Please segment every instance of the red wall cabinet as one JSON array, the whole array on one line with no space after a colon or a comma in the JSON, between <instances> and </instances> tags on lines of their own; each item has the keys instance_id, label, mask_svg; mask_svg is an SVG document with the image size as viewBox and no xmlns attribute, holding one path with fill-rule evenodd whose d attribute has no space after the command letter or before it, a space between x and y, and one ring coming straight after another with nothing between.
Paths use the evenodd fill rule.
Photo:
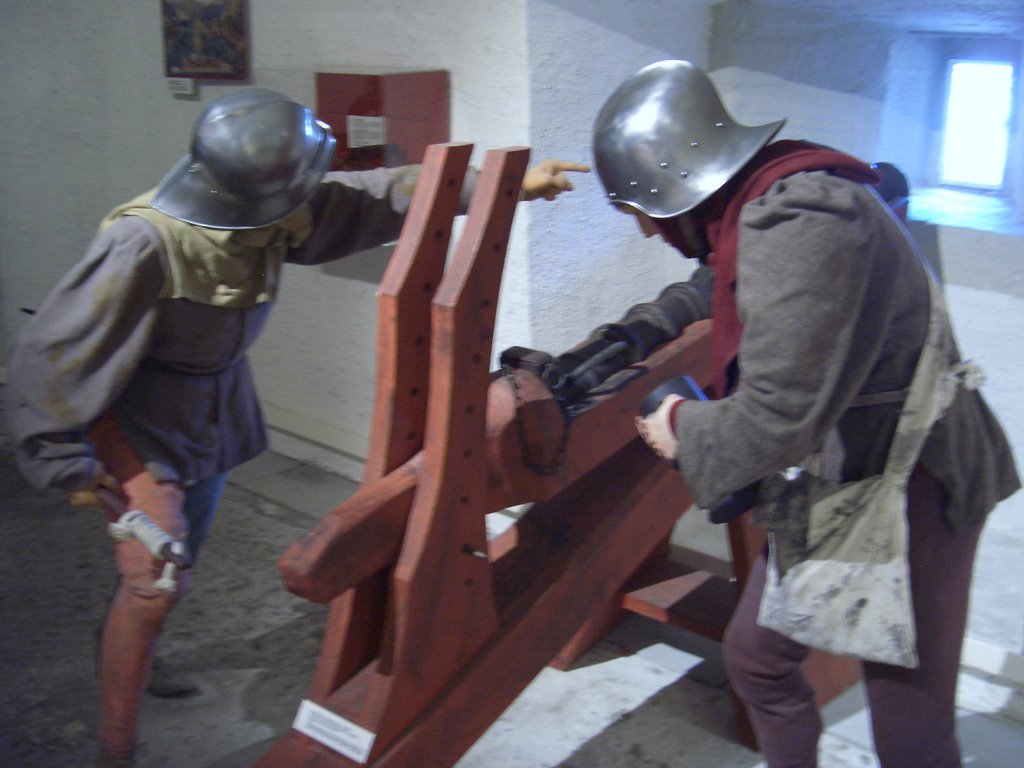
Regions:
<instances>
[{"instance_id":1,"label":"red wall cabinet","mask_svg":"<svg viewBox=\"0 0 1024 768\"><path fill-rule=\"evenodd\" d=\"M332 170L356 170L421 163L428 144L448 142L450 133L449 72L440 70L381 74L316 73L317 117L330 125L337 140L337 151Z\"/></svg>"}]
</instances>

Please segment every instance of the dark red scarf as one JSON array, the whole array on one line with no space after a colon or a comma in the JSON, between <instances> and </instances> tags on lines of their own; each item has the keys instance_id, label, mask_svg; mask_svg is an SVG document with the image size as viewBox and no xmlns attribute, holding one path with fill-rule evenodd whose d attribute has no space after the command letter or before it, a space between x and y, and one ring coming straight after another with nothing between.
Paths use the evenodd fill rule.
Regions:
<instances>
[{"instance_id":1,"label":"dark red scarf","mask_svg":"<svg viewBox=\"0 0 1024 768\"><path fill-rule=\"evenodd\" d=\"M825 170L842 177L864 184L878 184L882 179L869 165L846 154L801 141L782 140L766 146L745 166L735 180L737 192L730 196L721 218L708 225L707 234L712 253L708 261L714 272L712 299L711 366L716 393L720 396L726 394L728 366L737 355L743 327L738 315L735 296L740 213L745 204L764 195L776 181L803 172Z\"/></svg>"}]
</instances>

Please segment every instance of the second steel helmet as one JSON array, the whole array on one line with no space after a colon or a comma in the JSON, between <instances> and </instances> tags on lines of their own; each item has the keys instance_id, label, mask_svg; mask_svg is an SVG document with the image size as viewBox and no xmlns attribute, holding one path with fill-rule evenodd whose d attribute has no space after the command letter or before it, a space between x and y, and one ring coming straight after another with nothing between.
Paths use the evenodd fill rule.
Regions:
<instances>
[{"instance_id":1,"label":"second steel helmet","mask_svg":"<svg viewBox=\"0 0 1024 768\"><path fill-rule=\"evenodd\" d=\"M593 146L596 169L611 202L628 205L654 218L671 218L688 212L720 189L782 128L784 120L750 128L736 123L725 109L709 77L690 62L671 60L648 65L622 83L607 100L595 120Z\"/></svg>"},{"instance_id":2,"label":"second steel helmet","mask_svg":"<svg viewBox=\"0 0 1024 768\"><path fill-rule=\"evenodd\" d=\"M214 229L251 229L266 226L281 220L300 206L311 196L327 169L333 156L336 142L328 126L316 120L310 109L273 90L261 88L244 88L213 101L200 115L195 124L190 150L159 184L152 203L155 208L179 220Z\"/></svg>"}]
</instances>

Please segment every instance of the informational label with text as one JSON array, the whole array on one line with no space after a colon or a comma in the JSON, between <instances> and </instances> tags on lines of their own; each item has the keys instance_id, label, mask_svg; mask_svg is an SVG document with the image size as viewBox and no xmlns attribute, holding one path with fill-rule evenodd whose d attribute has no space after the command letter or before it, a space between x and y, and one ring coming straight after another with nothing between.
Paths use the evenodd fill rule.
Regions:
<instances>
[{"instance_id":1,"label":"informational label with text","mask_svg":"<svg viewBox=\"0 0 1024 768\"><path fill-rule=\"evenodd\" d=\"M171 94L193 96L196 92L196 81L191 78L166 78Z\"/></svg>"},{"instance_id":2,"label":"informational label with text","mask_svg":"<svg viewBox=\"0 0 1024 768\"><path fill-rule=\"evenodd\" d=\"M375 738L375 734L323 707L308 700L303 700L293 723L293 728L348 758L361 763L365 763L371 751Z\"/></svg>"},{"instance_id":3,"label":"informational label with text","mask_svg":"<svg viewBox=\"0 0 1024 768\"><path fill-rule=\"evenodd\" d=\"M386 122L384 117L347 115L346 123L347 144L349 148L357 148L371 146L381 146L386 144Z\"/></svg>"}]
</instances>

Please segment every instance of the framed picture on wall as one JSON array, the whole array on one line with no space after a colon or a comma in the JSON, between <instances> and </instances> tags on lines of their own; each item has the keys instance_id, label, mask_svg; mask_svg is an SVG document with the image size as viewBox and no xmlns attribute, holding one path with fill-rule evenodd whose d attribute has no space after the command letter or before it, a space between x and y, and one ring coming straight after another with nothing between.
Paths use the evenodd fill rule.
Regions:
<instances>
[{"instance_id":1,"label":"framed picture on wall","mask_svg":"<svg viewBox=\"0 0 1024 768\"><path fill-rule=\"evenodd\" d=\"M248 41L248 0L161 0L163 27L165 74L169 78L222 79L245 79L248 75L249 46Z\"/></svg>"}]
</instances>

